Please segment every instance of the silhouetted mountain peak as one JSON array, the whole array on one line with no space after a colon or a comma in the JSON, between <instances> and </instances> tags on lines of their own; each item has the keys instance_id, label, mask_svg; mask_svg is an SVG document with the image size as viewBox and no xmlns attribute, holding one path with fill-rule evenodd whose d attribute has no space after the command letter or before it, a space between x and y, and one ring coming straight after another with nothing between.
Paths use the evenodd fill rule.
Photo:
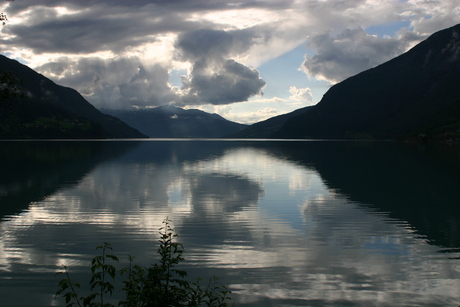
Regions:
<instances>
[{"instance_id":1,"label":"silhouetted mountain peak","mask_svg":"<svg viewBox=\"0 0 460 307\"><path fill-rule=\"evenodd\" d=\"M103 114L82 97L76 90L56 84L51 80L15 60L0 55L0 73L10 72L20 81L18 85L23 95L15 98L10 102L11 112L0 112L0 119L3 124L0 128L0 138L117 138L144 137L146 136L116 118Z\"/></svg>"},{"instance_id":2,"label":"silhouetted mountain peak","mask_svg":"<svg viewBox=\"0 0 460 307\"><path fill-rule=\"evenodd\" d=\"M331 87L318 104L309 111L289 119L272 137L307 138L404 138L421 134L434 136L455 133L460 129L460 62L460 24L453 27L437 32L407 52L387 62L349 78Z\"/></svg>"}]
</instances>

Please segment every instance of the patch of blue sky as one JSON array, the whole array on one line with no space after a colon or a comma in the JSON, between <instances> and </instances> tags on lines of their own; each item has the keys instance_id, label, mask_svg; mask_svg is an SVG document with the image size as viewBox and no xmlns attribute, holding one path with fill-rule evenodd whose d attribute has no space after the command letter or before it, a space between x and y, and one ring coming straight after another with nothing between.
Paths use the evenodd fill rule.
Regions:
<instances>
[{"instance_id":1,"label":"patch of blue sky","mask_svg":"<svg viewBox=\"0 0 460 307\"><path fill-rule=\"evenodd\" d=\"M383 37L387 36L391 37L395 37L399 31L403 28L406 28L407 30L411 30L410 23L412 23L408 20L403 20L405 21L400 21L384 24L379 25L371 26L365 29L366 32L372 35L376 35L378 37Z\"/></svg>"},{"instance_id":2,"label":"patch of blue sky","mask_svg":"<svg viewBox=\"0 0 460 307\"><path fill-rule=\"evenodd\" d=\"M13 53L9 52L3 52L5 53L1 53L5 56L11 59L12 59L16 60L22 64L27 65L28 65L29 62L22 59L18 57L15 57Z\"/></svg>"},{"instance_id":3,"label":"patch of blue sky","mask_svg":"<svg viewBox=\"0 0 460 307\"><path fill-rule=\"evenodd\" d=\"M266 87L264 89L264 97L277 97L287 99L291 94L289 90L291 86L295 86L298 88L304 88L308 87L312 90L314 102L318 102L329 87L329 82L321 81L310 78L301 70L301 66L304 60L305 54L313 55L313 51L308 49L305 44L302 44L290 51L274 59L264 63L257 68L261 76L267 83Z\"/></svg>"},{"instance_id":4,"label":"patch of blue sky","mask_svg":"<svg viewBox=\"0 0 460 307\"><path fill-rule=\"evenodd\" d=\"M181 87L182 85L182 80L181 76L183 76L187 75L187 71L184 69L174 69L170 71L169 76L169 83L174 86Z\"/></svg>"}]
</instances>

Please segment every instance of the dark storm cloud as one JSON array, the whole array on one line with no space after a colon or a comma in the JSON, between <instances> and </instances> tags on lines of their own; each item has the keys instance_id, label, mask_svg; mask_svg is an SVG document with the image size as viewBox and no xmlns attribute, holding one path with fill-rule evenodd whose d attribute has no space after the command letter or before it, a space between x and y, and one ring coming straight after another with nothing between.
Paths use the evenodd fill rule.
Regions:
<instances>
[{"instance_id":1,"label":"dark storm cloud","mask_svg":"<svg viewBox=\"0 0 460 307\"><path fill-rule=\"evenodd\" d=\"M182 53L182 58L187 60L214 59L246 51L252 45L252 34L248 31L234 31L228 32L221 30L202 29L195 31L187 32L181 35L178 40L177 46Z\"/></svg>"},{"instance_id":2,"label":"dark storm cloud","mask_svg":"<svg viewBox=\"0 0 460 307\"><path fill-rule=\"evenodd\" d=\"M93 7L88 11L84 10L75 14L60 17L54 8L33 8L30 19L33 24L19 24L11 26L9 30L16 37L5 43L25 46L32 49L37 53L53 52L78 54L79 53L90 53L107 50L119 52L156 40L156 35L166 32L179 32L205 26L205 22L194 22L184 21L184 18L175 12L160 10L151 5L143 7L141 11L130 12L122 8L99 5Z\"/></svg>"},{"instance_id":3,"label":"dark storm cloud","mask_svg":"<svg viewBox=\"0 0 460 307\"><path fill-rule=\"evenodd\" d=\"M71 0L37 0L35 1L16 1L15 4L8 9L8 13L18 13L32 7L61 7L68 7L74 9L82 9L104 5L116 8L122 8L127 12L131 10L138 10L152 5L156 10L170 10L176 12L194 12L219 10L256 8L273 9L281 9L290 7L295 0L250 0L246 1L236 0L132 0L128 1L124 0L81 0L77 1Z\"/></svg>"},{"instance_id":4,"label":"dark storm cloud","mask_svg":"<svg viewBox=\"0 0 460 307\"><path fill-rule=\"evenodd\" d=\"M346 29L336 36L332 36L330 33L318 35L310 38L307 46L317 52L312 58L306 55L303 67L307 74L313 77L329 81L334 83L339 82L353 75L376 66L404 52L415 42L419 42L423 37L417 35L412 32L403 32L399 38L381 38L369 35L362 28Z\"/></svg>"},{"instance_id":5,"label":"dark storm cloud","mask_svg":"<svg viewBox=\"0 0 460 307\"><path fill-rule=\"evenodd\" d=\"M42 53L51 52L80 54L106 50L118 52L149 42L155 41L155 35L166 33L181 33L198 29L219 27L216 25L202 20L190 19L191 14L199 14L203 12L255 8L270 8L281 9L289 6L292 1L248 1L184 0L165 0L97 1L88 0L76 1L42 0L34 1L15 1L13 5L9 5L7 12L9 16L18 16L22 14L27 14L27 20L18 24L11 23L6 30L15 37L2 43L10 45L18 45L32 49L36 53ZM60 16L57 8L64 8L76 13Z\"/></svg>"},{"instance_id":6,"label":"dark storm cloud","mask_svg":"<svg viewBox=\"0 0 460 307\"><path fill-rule=\"evenodd\" d=\"M261 90L266 84L264 80L259 77L259 73L255 69L251 69L233 60L229 60L224 63L222 70L211 75L201 74L194 74L192 71L192 75L189 80L184 80L184 89L188 90L188 95L184 97L184 104L200 104L204 102L217 105L224 104L229 104L235 102L246 101L250 96L261 94Z\"/></svg>"},{"instance_id":7,"label":"dark storm cloud","mask_svg":"<svg viewBox=\"0 0 460 307\"><path fill-rule=\"evenodd\" d=\"M181 60L193 62L193 68L189 76L183 78L183 90L188 93L183 99L183 103L188 104L200 104L204 102L217 105L222 104L226 104L248 100L251 96L259 94L266 83L259 75L258 71L235 61L232 57L245 52L252 46L255 35L251 30L225 31L208 30L203 30L193 31L182 34L177 41L178 56Z\"/></svg>"}]
</instances>

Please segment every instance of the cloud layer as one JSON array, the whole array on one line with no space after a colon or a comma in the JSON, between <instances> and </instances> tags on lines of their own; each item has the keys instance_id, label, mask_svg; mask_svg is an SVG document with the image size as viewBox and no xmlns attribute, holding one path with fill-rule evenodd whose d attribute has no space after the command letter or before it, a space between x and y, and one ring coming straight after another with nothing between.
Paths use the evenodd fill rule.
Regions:
<instances>
[{"instance_id":1,"label":"cloud layer","mask_svg":"<svg viewBox=\"0 0 460 307\"><path fill-rule=\"evenodd\" d=\"M301 44L306 44L310 51L303 64L299 61L298 66L312 79L324 80L333 83L379 64L403 52L433 32L460 22L460 11L456 0L436 1L407 0L395 2L372 0L336 1L308 0L284 1L272 0L250 1L179 0L159 1L136 0L132 1L106 0L62 1L52 0L18 1L2 2L0 9L8 15L10 23L1 27L0 52L10 57L18 59L61 84L75 88L97 107L124 108L135 106L156 106L169 103L180 105L225 105L245 101L262 94L265 87L271 85L261 77L258 66L290 51ZM366 30L370 27L387 27L399 24L397 31L385 36L372 35ZM182 84L171 84L171 71L183 71ZM291 92L291 97L299 98L297 94ZM286 100L291 89L286 89Z\"/></svg>"}]
</instances>

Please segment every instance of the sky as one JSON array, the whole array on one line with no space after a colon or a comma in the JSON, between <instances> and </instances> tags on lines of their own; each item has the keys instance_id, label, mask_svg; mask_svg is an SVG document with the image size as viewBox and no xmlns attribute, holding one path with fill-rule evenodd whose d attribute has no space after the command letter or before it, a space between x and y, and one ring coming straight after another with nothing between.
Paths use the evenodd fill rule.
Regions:
<instances>
[{"instance_id":1,"label":"sky","mask_svg":"<svg viewBox=\"0 0 460 307\"><path fill-rule=\"evenodd\" d=\"M0 27L0 53L25 64L61 85L74 88L98 109L123 109L152 107L169 104L219 114L232 121L249 124L317 103L332 85L358 73L383 63L403 53L435 32L460 23L460 7L457 0L182 0L61 0L7 1L1 0L0 9L8 18L6 24Z\"/></svg>"}]
</instances>

